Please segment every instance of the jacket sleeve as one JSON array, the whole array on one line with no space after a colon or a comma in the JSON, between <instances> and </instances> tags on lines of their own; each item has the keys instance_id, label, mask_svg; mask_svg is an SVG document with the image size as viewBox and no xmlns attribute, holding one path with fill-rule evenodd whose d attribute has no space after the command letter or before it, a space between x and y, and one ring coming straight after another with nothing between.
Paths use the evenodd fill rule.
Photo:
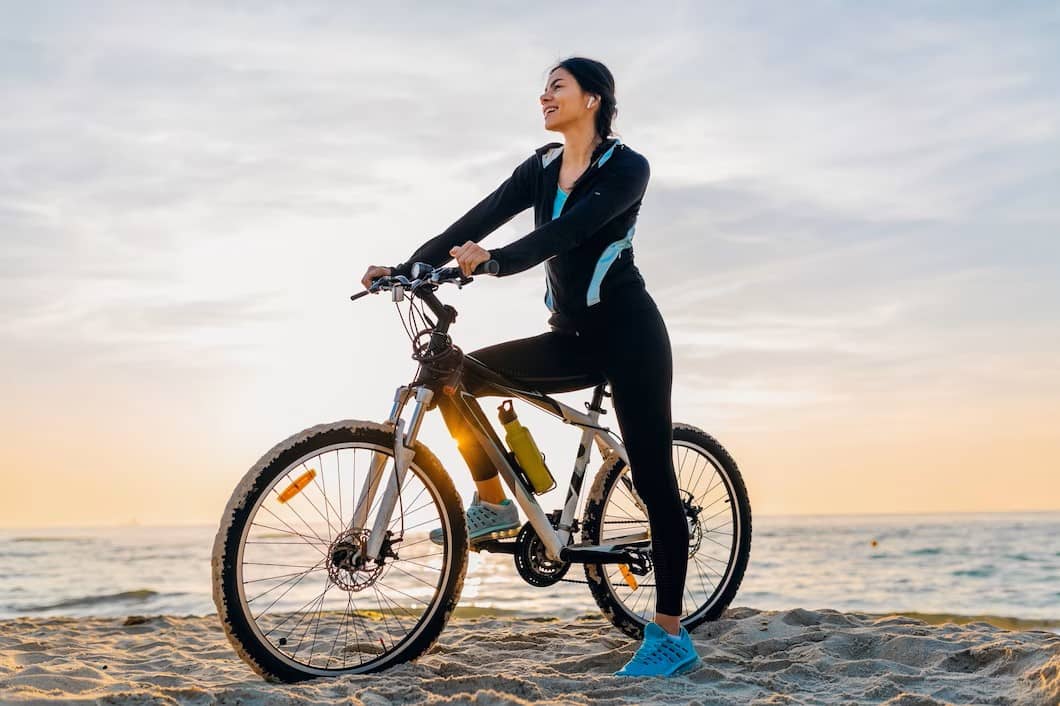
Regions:
<instances>
[{"instance_id":1,"label":"jacket sleeve","mask_svg":"<svg viewBox=\"0 0 1060 706\"><path fill-rule=\"evenodd\" d=\"M435 267L441 267L453 259L449 254L450 248L472 241L476 243L533 204L536 161L540 159L536 152L514 169L510 177L444 231L423 244L405 261L392 267L392 275L404 275L409 278L412 264L416 262L426 262Z\"/></svg>"},{"instance_id":2,"label":"jacket sleeve","mask_svg":"<svg viewBox=\"0 0 1060 706\"><path fill-rule=\"evenodd\" d=\"M520 273L558 254L573 248L592 237L601 227L630 208L644 196L650 175L650 168L647 160L641 155L634 155L635 159L628 159L621 165L615 164L606 176L598 181L587 194L558 218L544 223L522 238L491 252L491 257L499 262L498 277Z\"/></svg>"}]
</instances>

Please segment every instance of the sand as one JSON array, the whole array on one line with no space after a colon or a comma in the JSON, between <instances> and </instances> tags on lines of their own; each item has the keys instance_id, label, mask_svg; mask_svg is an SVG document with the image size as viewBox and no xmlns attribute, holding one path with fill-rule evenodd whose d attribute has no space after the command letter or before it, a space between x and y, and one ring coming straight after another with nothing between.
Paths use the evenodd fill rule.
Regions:
<instances>
[{"instance_id":1,"label":"sand","mask_svg":"<svg viewBox=\"0 0 1060 706\"><path fill-rule=\"evenodd\" d=\"M659 704L888 704L906 706L947 703L1060 705L1060 635L1044 630L1008 630L982 622L934 625L908 616L877 616L821 610L761 611L735 607L720 620L702 625L692 634L705 666L683 677L630 679L611 676L628 658L637 645L595 614L572 620L544 620L499 615L474 618L454 616L437 644L416 662L400 665L381 674L322 679L296 685L274 685L261 680L237 658L223 635L216 617L147 616L145 620L114 618L25 618L0 622L0 703L253 704Z\"/></svg>"}]
</instances>

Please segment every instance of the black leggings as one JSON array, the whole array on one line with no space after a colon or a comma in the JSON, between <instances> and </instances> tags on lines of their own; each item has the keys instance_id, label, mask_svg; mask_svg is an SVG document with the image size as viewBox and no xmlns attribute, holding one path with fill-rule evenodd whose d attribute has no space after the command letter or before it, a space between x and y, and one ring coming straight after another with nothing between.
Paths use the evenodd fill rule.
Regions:
<instances>
[{"instance_id":1,"label":"black leggings","mask_svg":"<svg viewBox=\"0 0 1060 706\"><path fill-rule=\"evenodd\" d=\"M602 373L610 384L612 403L629 460L633 486L647 507L652 539L652 551L657 592L656 612L680 616L687 568L689 535L672 460L672 422L671 418L672 354L668 332L657 305L647 292L641 289L598 302L576 324L577 334L556 330L530 337L496 344L468 353L490 368L528 382L543 379L536 387L547 394L570 389L551 389L547 379L588 372ZM489 462L471 470L475 480L485 480L497 474Z\"/></svg>"}]
</instances>

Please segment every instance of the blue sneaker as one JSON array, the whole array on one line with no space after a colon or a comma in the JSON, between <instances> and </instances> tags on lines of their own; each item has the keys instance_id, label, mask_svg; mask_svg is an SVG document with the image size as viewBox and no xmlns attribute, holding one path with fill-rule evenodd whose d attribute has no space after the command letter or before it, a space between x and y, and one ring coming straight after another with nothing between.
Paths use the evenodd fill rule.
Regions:
<instances>
[{"instance_id":1,"label":"blue sneaker","mask_svg":"<svg viewBox=\"0 0 1060 706\"><path fill-rule=\"evenodd\" d=\"M680 629L679 639L675 639L655 622L649 622L644 629L644 640L631 659L619 670L613 676L671 676L688 672L703 664L687 631L683 625Z\"/></svg>"}]
</instances>

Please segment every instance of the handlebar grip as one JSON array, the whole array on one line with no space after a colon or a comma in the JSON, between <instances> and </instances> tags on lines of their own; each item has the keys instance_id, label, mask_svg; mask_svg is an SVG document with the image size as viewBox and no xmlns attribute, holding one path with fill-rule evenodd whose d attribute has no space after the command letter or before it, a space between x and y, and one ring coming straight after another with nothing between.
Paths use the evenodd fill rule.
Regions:
<instances>
[{"instance_id":1,"label":"handlebar grip","mask_svg":"<svg viewBox=\"0 0 1060 706\"><path fill-rule=\"evenodd\" d=\"M493 259L490 259L478 265L472 272L473 275L481 275L485 274L498 275L500 268L499 262ZM437 271L442 272L450 273L455 276L458 275L462 276L458 267L441 268ZM356 300L371 293L366 289L350 296L350 300Z\"/></svg>"}]
</instances>

